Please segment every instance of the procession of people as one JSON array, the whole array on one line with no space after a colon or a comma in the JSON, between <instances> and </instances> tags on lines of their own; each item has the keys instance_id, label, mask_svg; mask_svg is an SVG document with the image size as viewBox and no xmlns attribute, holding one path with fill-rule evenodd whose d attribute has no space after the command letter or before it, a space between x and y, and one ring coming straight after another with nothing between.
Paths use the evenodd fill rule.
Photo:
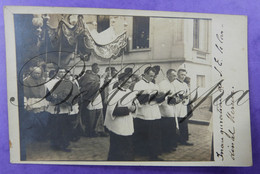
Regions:
<instances>
[{"instance_id":1,"label":"procession of people","mask_svg":"<svg viewBox=\"0 0 260 174\"><path fill-rule=\"evenodd\" d=\"M190 101L190 90L187 81L191 80L186 76L187 72L184 68L174 69L167 69L165 79L159 82L156 78L161 69L160 66L148 66L142 73L138 74L128 67L119 71L114 67L108 66L104 74L100 76L99 65L95 63L91 65L91 70L86 70L82 76L75 76L70 69L61 68L47 71L45 67L37 64L31 67L28 74L24 76L23 82L24 90L24 109L25 113L21 119L21 159L26 161L26 149L28 144L34 141L49 141L52 149L56 151L73 152L69 147L71 142L77 141L82 137L92 138L99 137L109 137L110 146L107 160L112 161L131 161L135 160L135 156L147 156L150 161L161 161L160 154L176 151L177 145L193 146L189 141L188 120L182 121L188 114L192 104ZM49 75L44 77L44 73Z\"/></svg>"}]
</instances>

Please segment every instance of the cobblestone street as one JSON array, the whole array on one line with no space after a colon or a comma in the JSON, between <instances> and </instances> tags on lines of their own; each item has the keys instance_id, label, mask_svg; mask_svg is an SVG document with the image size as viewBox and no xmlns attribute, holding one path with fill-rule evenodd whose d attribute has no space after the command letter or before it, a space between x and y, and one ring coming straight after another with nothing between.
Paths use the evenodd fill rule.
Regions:
<instances>
[{"instance_id":1,"label":"cobblestone street","mask_svg":"<svg viewBox=\"0 0 260 174\"><path fill-rule=\"evenodd\" d=\"M32 144L28 147L28 151L27 156L29 161L41 160L45 161L46 160L82 160L86 161L91 160L99 160L103 161L107 159L107 157L109 146L109 137L102 138L104 137L90 138L82 137L78 142L72 142L70 146L72 151L70 152L55 151L50 148L49 142L39 142ZM208 126L203 125L189 124L190 136L190 141L195 145L191 146L185 146L179 145L176 151L169 153L165 153L160 156L162 159L172 161L206 161L210 160L211 136L208 132ZM146 157L137 157L136 160L146 160Z\"/></svg>"},{"instance_id":2,"label":"cobblestone street","mask_svg":"<svg viewBox=\"0 0 260 174\"><path fill-rule=\"evenodd\" d=\"M99 137L93 138L81 137L79 141L75 142L71 142L69 148L73 151L69 152L65 152L52 150L49 142L36 142L28 146L27 153L27 160L32 161L66 160L89 161L106 161L108 153L109 147L109 137ZM193 143L193 146L187 146L179 145L175 151L168 153L164 153L160 156L163 160L170 161L209 161L211 156L211 139L212 137L211 132L208 128L208 124L202 124L194 122L192 119L190 124L189 122L189 134L190 132L189 142ZM209 115L210 113L204 110L197 110L193 115L197 115L199 114L201 118L207 118L204 114ZM134 159L140 161L146 161L148 158L139 156ZM194 117L198 119L198 116Z\"/></svg>"}]
</instances>

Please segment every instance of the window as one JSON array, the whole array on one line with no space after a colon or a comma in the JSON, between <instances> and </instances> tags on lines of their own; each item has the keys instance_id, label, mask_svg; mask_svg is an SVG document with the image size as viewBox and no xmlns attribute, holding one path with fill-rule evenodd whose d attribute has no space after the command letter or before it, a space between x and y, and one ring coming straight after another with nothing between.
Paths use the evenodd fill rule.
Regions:
<instances>
[{"instance_id":1,"label":"window","mask_svg":"<svg viewBox=\"0 0 260 174\"><path fill-rule=\"evenodd\" d=\"M148 17L133 17L133 44L132 48L135 49L140 49L149 48L149 28L150 18Z\"/></svg>"},{"instance_id":2,"label":"window","mask_svg":"<svg viewBox=\"0 0 260 174\"><path fill-rule=\"evenodd\" d=\"M198 19L194 19L193 24L193 48L200 51L201 52L208 52L209 36L209 25L210 21L208 20Z\"/></svg>"},{"instance_id":3,"label":"window","mask_svg":"<svg viewBox=\"0 0 260 174\"><path fill-rule=\"evenodd\" d=\"M110 20L109 16L99 15L97 17L97 32L99 33L109 28L110 26Z\"/></svg>"},{"instance_id":4,"label":"window","mask_svg":"<svg viewBox=\"0 0 260 174\"><path fill-rule=\"evenodd\" d=\"M197 87L204 88L205 88L205 75L197 75Z\"/></svg>"},{"instance_id":5,"label":"window","mask_svg":"<svg viewBox=\"0 0 260 174\"><path fill-rule=\"evenodd\" d=\"M199 20L198 19L194 19L193 34L193 39L194 37L193 44L193 48L195 48L199 49Z\"/></svg>"}]
</instances>

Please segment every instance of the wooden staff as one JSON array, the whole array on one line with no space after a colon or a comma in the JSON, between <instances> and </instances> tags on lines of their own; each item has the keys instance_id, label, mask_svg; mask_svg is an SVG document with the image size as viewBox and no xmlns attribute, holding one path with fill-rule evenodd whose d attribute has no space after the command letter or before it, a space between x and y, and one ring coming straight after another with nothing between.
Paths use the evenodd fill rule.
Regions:
<instances>
[{"instance_id":1,"label":"wooden staff","mask_svg":"<svg viewBox=\"0 0 260 174\"><path fill-rule=\"evenodd\" d=\"M60 33L60 37L59 50L58 63L59 68L60 68L61 60L61 46L62 42L61 44L62 40L62 27L59 29L61 30Z\"/></svg>"},{"instance_id":2,"label":"wooden staff","mask_svg":"<svg viewBox=\"0 0 260 174\"><path fill-rule=\"evenodd\" d=\"M78 40L76 37L76 42L74 54L74 62L73 67L74 65L73 70L73 77L74 79L75 71L76 66L75 65L76 61L76 57L78 49Z\"/></svg>"},{"instance_id":3,"label":"wooden staff","mask_svg":"<svg viewBox=\"0 0 260 174\"><path fill-rule=\"evenodd\" d=\"M60 37L59 50L58 63L59 68L60 67L61 61L61 39Z\"/></svg>"},{"instance_id":4,"label":"wooden staff","mask_svg":"<svg viewBox=\"0 0 260 174\"><path fill-rule=\"evenodd\" d=\"M124 50L121 57L121 70L123 68L123 64L124 54Z\"/></svg>"},{"instance_id":5,"label":"wooden staff","mask_svg":"<svg viewBox=\"0 0 260 174\"><path fill-rule=\"evenodd\" d=\"M47 31L46 33L47 27L45 26L44 34L45 38L45 61L47 64L48 57L48 53L47 40Z\"/></svg>"}]
</instances>

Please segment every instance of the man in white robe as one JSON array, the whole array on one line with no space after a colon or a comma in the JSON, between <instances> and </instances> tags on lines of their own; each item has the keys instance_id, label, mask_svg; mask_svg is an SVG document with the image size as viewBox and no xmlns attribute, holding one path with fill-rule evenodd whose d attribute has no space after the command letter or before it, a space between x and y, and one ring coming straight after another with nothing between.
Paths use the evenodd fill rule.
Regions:
<instances>
[{"instance_id":1,"label":"man in white robe","mask_svg":"<svg viewBox=\"0 0 260 174\"><path fill-rule=\"evenodd\" d=\"M184 120L186 121L180 122L187 114L187 106L189 102L189 88L185 82L184 81L185 78L187 73L185 69L179 69L177 75L177 79L172 82L179 97L179 98L183 101L174 106L176 107L176 108L175 112L177 118L178 116L180 132L179 140L180 144L190 146L194 144L187 142L189 138L188 125L188 119Z\"/></svg>"},{"instance_id":2,"label":"man in white robe","mask_svg":"<svg viewBox=\"0 0 260 174\"><path fill-rule=\"evenodd\" d=\"M167 99L171 99L169 97L175 94L175 88L172 83L175 79L177 75L176 76L176 71L173 69L169 69L167 72L167 79L164 80L159 83L159 87L160 91L166 94L168 94L165 101L159 106L162 118L161 124L162 128L162 150L165 152L175 151L177 146L176 124L176 120L178 125L178 121L179 120L175 119L175 107L173 103L171 105Z\"/></svg>"},{"instance_id":3,"label":"man in white robe","mask_svg":"<svg viewBox=\"0 0 260 174\"><path fill-rule=\"evenodd\" d=\"M155 76L155 70L151 67L147 67L144 72L143 79L136 83L134 87L134 91L142 92L143 99L138 99L141 105L138 108L136 116L134 120L134 126L135 130L134 139L135 152L140 154L149 156L149 160L155 161L162 160L158 156L161 152L161 116L159 108L157 103L151 102L149 100L149 96L154 93L159 91L158 86L152 82Z\"/></svg>"}]
</instances>

